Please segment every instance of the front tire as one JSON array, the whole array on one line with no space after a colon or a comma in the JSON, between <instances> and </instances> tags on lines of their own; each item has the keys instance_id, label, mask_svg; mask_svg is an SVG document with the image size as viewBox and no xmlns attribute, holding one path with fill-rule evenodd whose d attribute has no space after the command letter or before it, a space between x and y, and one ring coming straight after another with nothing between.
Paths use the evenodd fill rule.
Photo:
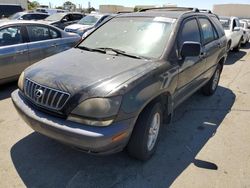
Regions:
<instances>
[{"instance_id":1,"label":"front tire","mask_svg":"<svg viewBox=\"0 0 250 188\"><path fill-rule=\"evenodd\" d=\"M209 81L204 87L203 85L202 91L204 95L209 96L213 95L215 92L218 86L220 78L222 67L220 64L218 64L216 69L212 77Z\"/></svg>"},{"instance_id":2,"label":"front tire","mask_svg":"<svg viewBox=\"0 0 250 188\"><path fill-rule=\"evenodd\" d=\"M161 105L157 101L157 103L152 104L147 107L146 108L139 117L137 121L132 134L129 142L127 146L127 148L129 155L137 159L145 161L149 159L154 153L156 149L157 144L159 140L159 137L162 125L162 121L163 119L162 114L163 114Z\"/></svg>"}]
</instances>

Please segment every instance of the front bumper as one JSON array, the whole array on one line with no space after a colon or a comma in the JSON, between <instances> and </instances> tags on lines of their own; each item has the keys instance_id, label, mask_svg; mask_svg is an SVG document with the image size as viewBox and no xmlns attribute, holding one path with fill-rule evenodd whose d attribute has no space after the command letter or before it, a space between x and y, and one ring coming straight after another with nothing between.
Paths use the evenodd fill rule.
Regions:
<instances>
[{"instance_id":1,"label":"front bumper","mask_svg":"<svg viewBox=\"0 0 250 188\"><path fill-rule=\"evenodd\" d=\"M49 115L38 110L33 108L30 104L25 101L24 98L19 90L15 90L11 95L12 100L16 109L26 123L34 130L42 134L59 141L81 149L83 151L95 154L109 154L118 152L122 150L126 145L129 139L133 129L135 121L135 119L130 119L114 123L107 127L94 127L73 122L60 118ZM119 139L112 139L116 136L122 135L121 134L125 135Z\"/></svg>"}]
</instances>

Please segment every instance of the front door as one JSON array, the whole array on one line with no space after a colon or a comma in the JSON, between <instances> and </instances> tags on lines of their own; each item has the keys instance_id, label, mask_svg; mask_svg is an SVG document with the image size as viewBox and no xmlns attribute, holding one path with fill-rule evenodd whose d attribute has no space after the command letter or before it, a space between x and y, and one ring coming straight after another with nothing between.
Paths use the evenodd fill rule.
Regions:
<instances>
[{"instance_id":1,"label":"front door","mask_svg":"<svg viewBox=\"0 0 250 188\"><path fill-rule=\"evenodd\" d=\"M179 105L181 102L185 100L194 89L198 86L202 79L202 74L205 70L206 55L201 54L201 56L193 57L188 57L184 58L180 57L181 59L179 62L179 72L177 90L175 96L174 95L175 101L175 106ZM192 17L185 20L184 21L181 27L180 34L179 32L178 39L178 47L180 53L181 49L181 48L185 41L186 42L196 42L201 43L201 36L196 18Z\"/></svg>"}]
</instances>

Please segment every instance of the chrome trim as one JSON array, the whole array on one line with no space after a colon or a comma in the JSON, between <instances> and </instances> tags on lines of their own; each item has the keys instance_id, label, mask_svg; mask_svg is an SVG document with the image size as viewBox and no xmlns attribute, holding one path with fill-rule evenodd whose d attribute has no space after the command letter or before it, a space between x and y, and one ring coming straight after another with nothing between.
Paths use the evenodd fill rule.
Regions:
<instances>
[{"instance_id":1,"label":"chrome trim","mask_svg":"<svg viewBox=\"0 0 250 188\"><path fill-rule=\"evenodd\" d=\"M27 78L25 80L24 89L24 93L31 101L37 105L53 110L61 110L70 98L70 94L66 92L62 91L52 88L42 85L34 81ZM39 89L43 90L43 96L39 98L36 98L35 96L35 92L38 88Z\"/></svg>"}]
</instances>

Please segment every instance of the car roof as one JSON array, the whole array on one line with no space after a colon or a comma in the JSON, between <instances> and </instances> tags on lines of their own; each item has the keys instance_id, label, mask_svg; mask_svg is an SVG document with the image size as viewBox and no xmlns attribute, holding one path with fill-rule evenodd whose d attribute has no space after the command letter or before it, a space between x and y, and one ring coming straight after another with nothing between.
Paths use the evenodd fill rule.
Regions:
<instances>
[{"instance_id":1,"label":"car roof","mask_svg":"<svg viewBox=\"0 0 250 188\"><path fill-rule=\"evenodd\" d=\"M0 27L7 25L18 24L40 24L47 25L36 21L21 20L13 20L3 19L1 20L0 21Z\"/></svg>"},{"instance_id":2,"label":"car roof","mask_svg":"<svg viewBox=\"0 0 250 188\"><path fill-rule=\"evenodd\" d=\"M158 8L146 9L138 12L130 13L123 13L118 15L117 17L165 17L175 19L181 18L180 17L185 14L190 15L205 15L209 16L213 15L216 16L216 15L211 13L211 11L203 10L199 11L199 9L197 9L178 7L168 8L164 9L164 7L162 8Z\"/></svg>"}]
</instances>

